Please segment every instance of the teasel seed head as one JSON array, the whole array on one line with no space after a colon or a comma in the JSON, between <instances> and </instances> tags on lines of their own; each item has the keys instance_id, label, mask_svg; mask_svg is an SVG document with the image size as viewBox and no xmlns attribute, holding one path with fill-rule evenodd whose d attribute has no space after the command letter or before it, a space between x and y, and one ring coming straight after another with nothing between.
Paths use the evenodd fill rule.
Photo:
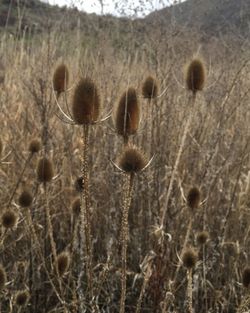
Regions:
<instances>
[{"instance_id":1,"label":"teasel seed head","mask_svg":"<svg viewBox=\"0 0 250 313\"><path fill-rule=\"evenodd\" d=\"M98 121L100 113L100 99L98 90L94 82L89 78L82 78L77 85L74 92L72 108L72 113L74 121L77 124L83 125L84 124L93 124Z\"/></svg>"},{"instance_id":2,"label":"teasel seed head","mask_svg":"<svg viewBox=\"0 0 250 313\"><path fill-rule=\"evenodd\" d=\"M53 165L51 161L51 160L47 159L49 158L43 157L38 161L37 170L37 177L39 182L46 183L51 181L54 175Z\"/></svg>"},{"instance_id":3,"label":"teasel seed head","mask_svg":"<svg viewBox=\"0 0 250 313\"><path fill-rule=\"evenodd\" d=\"M250 267L245 267L242 274L242 282L245 288L248 288L250 285Z\"/></svg>"},{"instance_id":4,"label":"teasel seed head","mask_svg":"<svg viewBox=\"0 0 250 313\"><path fill-rule=\"evenodd\" d=\"M27 305L29 300L30 296L29 292L26 290L21 290L23 291L18 291L17 295L16 296L15 302L18 307L23 307Z\"/></svg>"},{"instance_id":5,"label":"teasel seed head","mask_svg":"<svg viewBox=\"0 0 250 313\"><path fill-rule=\"evenodd\" d=\"M29 190L23 190L19 197L18 201L20 206L24 208L31 206L33 199L33 197Z\"/></svg>"},{"instance_id":6,"label":"teasel seed head","mask_svg":"<svg viewBox=\"0 0 250 313\"><path fill-rule=\"evenodd\" d=\"M71 206L72 207L72 211L75 216L78 216L80 213L81 209L81 205L80 198L78 197L74 199Z\"/></svg>"},{"instance_id":7,"label":"teasel seed head","mask_svg":"<svg viewBox=\"0 0 250 313\"><path fill-rule=\"evenodd\" d=\"M198 208L200 204L200 200L201 196L199 189L196 187L194 187L190 189L187 196L187 203L188 207L192 209L193 210Z\"/></svg>"},{"instance_id":8,"label":"teasel seed head","mask_svg":"<svg viewBox=\"0 0 250 313\"><path fill-rule=\"evenodd\" d=\"M144 82L143 83L142 90L142 94L145 99L153 99L157 97L158 95L158 88L156 80L151 76L148 76Z\"/></svg>"},{"instance_id":9,"label":"teasel seed head","mask_svg":"<svg viewBox=\"0 0 250 313\"><path fill-rule=\"evenodd\" d=\"M10 229L16 226L18 219L18 218L15 212L11 210L6 210L2 215L1 219L1 223L4 228L9 229Z\"/></svg>"},{"instance_id":10,"label":"teasel seed head","mask_svg":"<svg viewBox=\"0 0 250 313\"><path fill-rule=\"evenodd\" d=\"M32 139L29 144L29 148L28 149L31 154L33 154L38 153L41 149L41 143L39 139Z\"/></svg>"},{"instance_id":11,"label":"teasel seed head","mask_svg":"<svg viewBox=\"0 0 250 313\"><path fill-rule=\"evenodd\" d=\"M79 177L75 180L74 186L77 192L82 192L83 188L83 177L81 176Z\"/></svg>"},{"instance_id":12,"label":"teasel seed head","mask_svg":"<svg viewBox=\"0 0 250 313\"><path fill-rule=\"evenodd\" d=\"M125 92L123 93L116 109L115 115L114 118L114 122L117 133L119 135L123 136L125 140L126 141L129 136L135 134L137 131L139 126L140 118L140 108L138 99L136 91L134 88L130 88Z\"/></svg>"},{"instance_id":13,"label":"teasel seed head","mask_svg":"<svg viewBox=\"0 0 250 313\"><path fill-rule=\"evenodd\" d=\"M188 248L184 251L182 259L183 264L187 269L191 269L195 267L198 257L198 256L194 249L192 248Z\"/></svg>"},{"instance_id":14,"label":"teasel seed head","mask_svg":"<svg viewBox=\"0 0 250 313\"><path fill-rule=\"evenodd\" d=\"M204 245L205 245L209 238L209 233L206 231L201 231L203 232L199 232L196 237L197 243L197 244L201 246Z\"/></svg>"},{"instance_id":15,"label":"teasel seed head","mask_svg":"<svg viewBox=\"0 0 250 313\"><path fill-rule=\"evenodd\" d=\"M193 92L193 94L195 94L199 91L202 91L204 87L206 74L205 67L203 63L200 59L194 58L189 64L186 71L186 83L187 89Z\"/></svg>"},{"instance_id":16,"label":"teasel seed head","mask_svg":"<svg viewBox=\"0 0 250 313\"><path fill-rule=\"evenodd\" d=\"M59 254L57 258L57 267L59 275L62 276L66 273L69 267L70 261L70 257L68 253L69 252L63 252Z\"/></svg>"},{"instance_id":17,"label":"teasel seed head","mask_svg":"<svg viewBox=\"0 0 250 313\"><path fill-rule=\"evenodd\" d=\"M4 289L7 279L7 276L4 268L0 263L0 292L3 288Z\"/></svg>"},{"instance_id":18,"label":"teasel seed head","mask_svg":"<svg viewBox=\"0 0 250 313\"><path fill-rule=\"evenodd\" d=\"M146 167L147 163L147 159L143 153L135 146L133 145L129 145L124 148L124 150L120 156L118 160L118 165L121 170L127 173L137 173L141 171Z\"/></svg>"},{"instance_id":19,"label":"teasel seed head","mask_svg":"<svg viewBox=\"0 0 250 313\"><path fill-rule=\"evenodd\" d=\"M65 64L61 64L57 66L53 75L53 87L58 96L63 92L65 92L68 86L69 76L69 72L67 67Z\"/></svg>"}]
</instances>

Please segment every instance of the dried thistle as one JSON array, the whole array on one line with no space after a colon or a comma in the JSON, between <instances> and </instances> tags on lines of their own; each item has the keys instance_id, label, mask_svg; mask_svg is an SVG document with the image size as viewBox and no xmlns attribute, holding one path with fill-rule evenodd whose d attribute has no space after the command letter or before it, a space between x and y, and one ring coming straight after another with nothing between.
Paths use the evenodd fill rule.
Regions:
<instances>
[{"instance_id":1,"label":"dried thistle","mask_svg":"<svg viewBox=\"0 0 250 313\"><path fill-rule=\"evenodd\" d=\"M199 232L196 237L196 238L198 245L202 246L206 244L206 243L209 238L209 233L206 231L201 231L203 232Z\"/></svg>"},{"instance_id":2,"label":"dried thistle","mask_svg":"<svg viewBox=\"0 0 250 313\"><path fill-rule=\"evenodd\" d=\"M24 208L28 207L32 204L33 198L32 194L27 190L23 190L19 197L18 201L20 206Z\"/></svg>"},{"instance_id":3,"label":"dried thistle","mask_svg":"<svg viewBox=\"0 0 250 313\"><path fill-rule=\"evenodd\" d=\"M41 158L38 162L37 169L37 175L38 181L43 182L41 183L46 183L51 181L54 175L53 165L51 161L51 160L47 159L49 158L43 157L45 158Z\"/></svg>"},{"instance_id":4,"label":"dried thistle","mask_svg":"<svg viewBox=\"0 0 250 313\"><path fill-rule=\"evenodd\" d=\"M148 76L144 82L143 83L142 90L142 94L145 99L153 99L157 97L158 93L158 88L156 80L151 76Z\"/></svg>"},{"instance_id":5,"label":"dried thistle","mask_svg":"<svg viewBox=\"0 0 250 313\"><path fill-rule=\"evenodd\" d=\"M203 62L199 59L193 59L188 66L186 72L186 83L187 89L193 92L193 94L195 94L199 91L202 91L204 87L205 81L205 75L206 77L205 68Z\"/></svg>"},{"instance_id":6,"label":"dried thistle","mask_svg":"<svg viewBox=\"0 0 250 313\"><path fill-rule=\"evenodd\" d=\"M2 215L1 220L1 222L2 226L7 229L10 229L16 226L18 218L17 217L17 216L14 211L10 210L5 211Z\"/></svg>"},{"instance_id":7,"label":"dried thistle","mask_svg":"<svg viewBox=\"0 0 250 313\"><path fill-rule=\"evenodd\" d=\"M31 154L33 154L38 153L41 149L41 143L39 139L32 139L29 144L29 148L28 149Z\"/></svg>"},{"instance_id":8,"label":"dried thistle","mask_svg":"<svg viewBox=\"0 0 250 313\"><path fill-rule=\"evenodd\" d=\"M57 267L59 275L62 276L66 273L69 267L70 262L70 258L68 253L67 252L63 252L59 254L57 258Z\"/></svg>"},{"instance_id":9,"label":"dried thistle","mask_svg":"<svg viewBox=\"0 0 250 313\"><path fill-rule=\"evenodd\" d=\"M82 78L79 82L75 89L73 98L72 111L74 122L81 125L87 125L92 124L97 122L100 114L100 100L99 93L95 84L90 78Z\"/></svg>"},{"instance_id":10,"label":"dried thistle","mask_svg":"<svg viewBox=\"0 0 250 313\"><path fill-rule=\"evenodd\" d=\"M129 136L135 134L137 131L139 126L140 116L140 109L137 94L135 89L134 88L130 88L125 92L124 92L119 102L114 118L115 127L118 135L124 136L123 137L126 144Z\"/></svg>"},{"instance_id":11,"label":"dried thistle","mask_svg":"<svg viewBox=\"0 0 250 313\"><path fill-rule=\"evenodd\" d=\"M190 189L187 196L187 203L188 207L192 209L193 210L198 208L200 203L200 199L201 197L199 189L196 187L194 187Z\"/></svg>"},{"instance_id":12,"label":"dried thistle","mask_svg":"<svg viewBox=\"0 0 250 313\"><path fill-rule=\"evenodd\" d=\"M53 78L53 87L58 96L67 89L69 78L69 72L67 67L65 64L61 64L59 65L58 65L54 73Z\"/></svg>"},{"instance_id":13,"label":"dried thistle","mask_svg":"<svg viewBox=\"0 0 250 313\"><path fill-rule=\"evenodd\" d=\"M131 145L126 147L121 155L118 160L118 165L121 170L127 173L137 173L141 171L146 167L147 163L147 159L143 153L135 146Z\"/></svg>"},{"instance_id":14,"label":"dried thistle","mask_svg":"<svg viewBox=\"0 0 250 313\"><path fill-rule=\"evenodd\" d=\"M191 248L187 248L186 251L184 251L182 259L183 264L187 269L191 269L195 267L198 257L197 253Z\"/></svg>"},{"instance_id":15,"label":"dried thistle","mask_svg":"<svg viewBox=\"0 0 250 313\"><path fill-rule=\"evenodd\" d=\"M17 293L15 302L18 307L23 307L27 305L29 300L30 296L29 292L26 290L22 290L24 291L20 291Z\"/></svg>"}]
</instances>

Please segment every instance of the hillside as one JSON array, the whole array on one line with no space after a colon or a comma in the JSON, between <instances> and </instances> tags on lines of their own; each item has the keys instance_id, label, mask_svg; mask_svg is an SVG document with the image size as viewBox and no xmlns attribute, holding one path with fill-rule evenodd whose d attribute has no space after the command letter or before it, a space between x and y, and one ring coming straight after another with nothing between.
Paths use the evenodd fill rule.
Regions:
<instances>
[{"instance_id":1,"label":"hillside","mask_svg":"<svg viewBox=\"0 0 250 313\"><path fill-rule=\"evenodd\" d=\"M80 18L82 28L86 34L94 35L98 32L106 32L112 30L114 26L123 31L129 31L129 25L133 24L135 32L142 34L153 27L153 31L159 28L179 27L198 30L209 36L217 36L223 34L234 34L244 36L248 36L250 27L250 0L190 0L152 13L142 20L135 20L132 22L125 18L119 19L110 15L101 17L94 14L87 14L76 9L68 9L65 7L52 6L41 2L37 0L20 1L20 9L18 15L17 0L2 0L0 6L0 27L7 25L9 29L16 26L21 17L21 28L36 28L37 31L41 31L49 25L59 25L59 27L72 30L77 27L77 22Z\"/></svg>"}]
</instances>

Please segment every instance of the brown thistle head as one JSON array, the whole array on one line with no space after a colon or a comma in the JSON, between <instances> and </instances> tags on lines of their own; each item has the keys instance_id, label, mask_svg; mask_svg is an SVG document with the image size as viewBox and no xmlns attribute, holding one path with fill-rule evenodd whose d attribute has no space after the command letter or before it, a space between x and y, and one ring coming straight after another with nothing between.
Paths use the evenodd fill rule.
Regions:
<instances>
[{"instance_id":1,"label":"brown thistle head","mask_svg":"<svg viewBox=\"0 0 250 313\"><path fill-rule=\"evenodd\" d=\"M83 177L81 176L79 177L77 177L74 183L74 186L77 192L82 192L83 188Z\"/></svg>"},{"instance_id":2,"label":"brown thistle head","mask_svg":"<svg viewBox=\"0 0 250 313\"><path fill-rule=\"evenodd\" d=\"M15 212L11 210L7 210L2 214L1 219L1 223L4 228L9 229L10 229L16 226L18 219L18 218Z\"/></svg>"},{"instance_id":3,"label":"brown thistle head","mask_svg":"<svg viewBox=\"0 0 250 313\"><path fill-rule=\"evenodd\" d=\"M57 66L53 75L53 87L58 96L67 89L68 85L69 77L69 72L67 67L65 64L61 64Z\"/></svg>"},{"instance_id":4,"label":"brown thistle head","mask_svg":"<svg viewBox=\"0 0 250 313\"><path fill-rule=\"evenodd\" d=\"M196 187L194 187L190 189L187 196L187 204L189 208L193 210L198 208L200 204L200 199L201 197L199 189Z\"/></svg>"},{"instance_id":5,"label":"brown thistle head","mask_svg":"<svg viewBox=\"0 0 250 313\"><path fill-rule=\"evenodd\" d=\"M38 161L37 170L37 177L39 182L46 183L51 181L54 175L53 165L51 161L51 160L47 159L49 158L43 157Z\"/></svg>"},{"instance_id":6,"label":"brown thistle head","mask_svg":"<svg viewBox=\"0 0 250 313\"><path fill-rule=\"evenodd\" d=\"M123 136L126 141L128 137L136 133L138 129L140 120L140 108L138 99L136 91L134 88L130 88L125 92L123 93L117 107L114 118L115 127L117 132L117 134Z\"/></svg>"},{"instance_id":7,"label":"brown thistle head","mask_svg":"<svg viewBox=\"0 0 250 313\"><path fill-rule=\"evenodd\" d=\"M134 145L130 145L124 148L124 150L118 160L118 165L121 170L127 173L137 173L141 171L146 167L147 163L147 159L143 153L135 146Z\"/></svg>"},{"instance_id":8,"label":"brown thistle head","mask_svg":"<svg viewBox=\"0 0 250 313\"><path fill-rule=\"evenodd\" d=\"M19 197L18 201L20 206L24 208L31 206L33 199L33 197L29 190L23 190Z\"/></svg>"},{"instance_id":9,"label":"brown thistle head","mask_svg":"<svg viewBox=\"0 0 250 313\"><path fill-rule=\"evenodd\" d=\"M185 267L190 270L191 269L195 267L198 257L198 256L194 249L192 248L188 248L184 251L183 255L182 260L184 267Z\"/></svg>"},{"instance_id":10,"label":"brown thistle head","mask_svg":"<svg viewBox=\"0 0 250 313\"><path fill-rule=\"evenodd\" d=\"M142 94L145 99L153 99L157 97L158 95L158 86L156 81L152 76L148 76L143 83L142 90Z\"/></svg>"},{"instance_id":11,"label":"brown thistle head","mask_svg":"<svg viewBox=\"0 0 250 313\"><path fill-rule=\"evenodd\" d=\"M68 253L67 252L63 252L59 254L57 260L57 267L59 275L62 276L66 273L69 267L70 261L70 257Z\"/></svg>"},{"instance_id":12,"label":"brown thistle head","mask_svg":"<svg viewBox=\"0 0 250 313\"><path fill-rule=\"evenodd\" d=\"M29 300L30 296L29 292L26 290L21 290L23 291L18 291L18 294L17 292L15 302L18 307L23 307L27 305Z\"/></svg>"},{"instance_id":13,"label":"brown thistle head","mask_svg":"<svg viewBox=\"0 0 250 313\"><path fill-rule=\"evenodd\" d=\"M203 232L199 232L196 237L197 243L197 244L201 246L205 245L209 238L209 233L206 231L201 231Z\"/></svg>"},{"instance_id":14,"label":"brown thistle head","mask_svg":"<svg viewBox=\"0 0 250 313\"><path fill-rule=\"evenodd\" d=\"M3 268L2 264L0 264L0 291L4 288L6 283L7 279L6 273L4 267Z\"/></svg>"},{"instance_id":15,"label":"brown thistle head","mask_svg":"<svg viewBox=\"0 0 250 313\"><path fill-rule=\"evenodd\" d=\"M250 285L250 267L245 267L242 274L242 282L245 288L248 288Z\"/></svg>"},{"instance_id":16,"label":"brown thistle head","mask_svg":"<svg viewBox=\"0 0 250 313\"><path fill-rule=\"evenodd\" d=\"M28 149L31 154L33 154L38 153L41 149L41 144L40 140L35 138L36 139L32 139L29 144L29 148Z\"/></svg>"},{"instance_id":17,"label":"brown thistle head","mask_svg":"<svg viewBox=\"0 0 250 313\"><path fill-rule=\"evenodd\" d=\"M186 71L186 75L185 77L187 89L193 92L194 96L198 91L202 91L204 87L206 74L205 67L203 63L200 59L194 58L189 64Z\"/></svg>"},{"instance_id":18,"label":"brown thistle head","mask_svg":"<svg viewBox=\"0 0 250 313\"><path fill-rule=\"evenodd\" d=\"M72 113L74 121L77 124L83 125L84 124L92 124L98 121L100 113L100 99L98 90L94 82L89 78L82 78L77 85L74 92L72 107Z\"/></svg>"}]
</instances>

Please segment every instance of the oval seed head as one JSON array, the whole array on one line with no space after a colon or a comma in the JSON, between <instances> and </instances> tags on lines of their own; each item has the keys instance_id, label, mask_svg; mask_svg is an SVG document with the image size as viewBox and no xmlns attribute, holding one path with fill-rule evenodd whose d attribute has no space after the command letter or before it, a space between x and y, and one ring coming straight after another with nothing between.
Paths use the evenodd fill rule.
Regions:
<instances>
[{"instance_id":1,"label":"oval seed head","mask_svg":"<svg viewBox=\"0 0 250 313\"><path fill-rule=\"evenodd\" d=\"M196 187L194 187L190 189L187 196L187 203L188 207L192 209L193 211L193 209L197 209L199 207L200 203L200 199L201 197L199 189Z\"/></svg>"},{"instance_id":2,"label":"oval seed head","mask_svg":"<svg viewBox=\"0 0 250 313\"><path fill-rule=\"evenodd\" d=\"M130 88L125 92L124 92L118 104L115 115L114 120L116 130L118 135L120 135L126 138L131 135L135 134L138 129L139 125L140 117L140 109L137 94L135 89L134 88Z\"/></svg>"},{"instance_id":3,"label":"oval seed head","mask_svg":"<svg viewBox=\"0 0 250 313\"><path fill-rule=\"evenodd\" d=\"M53 165L51 161L45 157L43 158L42 158L38 161L37 170L37 175L38 181L43 182L41 183L46 183L51 181L54 175Z\"/></svg>"},{"instance_id":4,"label":"oval seed head","mask_svg":"<svg viewBox=\"0 0 250 313\"><path fill-rule=\"evenodd\" d=\"M59 275L62 276L66 273L69 267L70 262L70 258L68 253L67 252L63 252L59 254L57 260L57 266Z\"/></svg>"},{"instance_id":5,"label":"oval seed head","mask_svg":"<svg viewBox=\"0 0 250 313\"><path fill-rule=\"evenodd\" d=\"M94 82L89 78L82 78L76 87L73 98L72 111L73 118L76 124L92 124L98 121L99 116L100 112L100 100L98 91L96 86Z\"/></svg>"},{"instance_id":6,"label":"oval seed head","mask_svg":"<svg viewBox=\"0 0 250 313\"><path fill-rule=\"evenodd\" d=\"M7 276L5 270L1 264L0 265L0 291L4 288L7 280Z\"/></svg>"},{"instance_id":7,"label":"oval seed head","mask_svg":"<svg viewBox=\"0 0 250 313\"><path fill-rule=\"evenodd\" d=\"M121 155L118 160L118 165L122 170L123 171L127 173L137 173L144 169L147 164L147 160L144 154L135 146L131 145L126 147Z\"/></svg>"},{"instance_id":8,"label":"oval seed head","mask_svg":"<svg viewBox=\"0 0 250 313\"><path fill-rule=\"evenodd\" d=\"M75 216L78 216L80 213L81 209L81 205L80 198L79 199L78 197L74 199L71 206L72 207L72 211Z\"/></svg>"},{"instance_id":9,"label":"oval seed head","mask_svg":"<svg viewBox=\"0 0 250 313\"><path fill-rule=\"evenodd\" d=\"M142 93L144 98L147 99L153 99L157 97L158 93L158 88L156 80L151 76L148 76L144 82L142 88Z\"/></svg>"},{"instance_id":10,"label":"oval seed head","mask_svg":"<svg viewBox=\"0 0 250 313\"><path fill-rule=\"evenodd\" d=\"M28 207L32 204L33 198L32 194L27 190L23 190L19 197L18 201L20 206L24 208Z\"/></svg>"},{"instance_id":11,"label":"oval seed head","mask_svg":"<svg viewBox=\"0 0 250 313\"><path fill-rule=\"evenodd\" d=\"M79 177L75 180L75 181L74 185L77 192L82 192L83 190L83 177L81 176Z\"/></svg>"},{"instance_id":12,"label":"oval seed head","mask_svg":"<svg viewBox=\"0 0 250 313\"><path fill-rule=\"evenodd\" d=\"M28 149L31 154L34 154L39 152L41 148L41 143L39 139L32 139L29 144L29 148Z\"/></svg>"},{"instance_id":13,"label":"oval seed head","mask_svg":"<svg viewBox=\"0 0 250 313\"><path fill-rule=\"evenodd\" d=\"M1 221L2 226L6 228L6 229L10 229L14 227L15 225L16 227L17 221L18 219L16 214L11 210L8 210L6 211L2 214Z\"/></svg>"},{"instance_id":14,"label":"oval seed head","mask_svg":"<svg viewBox=\"0 0 250 313\"><path fill-rule=\"evenodd\" d=\"M26 306L28 303L30 296L28 291L26 290L22 290L24 291L19 291L16 296L16 300L15 302L17 306L22 307Z\"/></svg>"},{"instance_id":15,"label":"oval seed head","mask_svg":"<svg viewBox=\"0 0 250 313\"><path fill-rule=\"evenodd\" d=\"M58 96L67 89L68 85L69 77L69 72L67 67L65 64L62 64L58 65L54 73L53 78L53 87Z\"/></svg>"},{"instance_id":16,"label":"oval seed head","mask_svg":"<svg viewBox=\"0 0 250 313\"><path fill-rule=\"evenodd\" d=\"M191 248L187 248L189 249L186 249L186 251L184 251L182 259L183 264L187 269L191 269L195 267L198 257L197 253Z\"/></svg>"},{"instance_id":17,"label":"oval seed head","mask_svg":"<svg viewBox=\"0 0 250 313\"><path fill-rule=\"evenodd\" d=\"M193 94L196 94L197 91L202 91L204 87L206 74L205 69L203 62L199 59L193 59L190 63L187 68L186 75L186 83L187 89L193 92Z\"/></svg>"},{"instance_id":18,"label":"oval seed head","mask_svg":"<svg viewBox=\"0 0 250 313\"><path fill-rule=\"evenodd\" d=\"M201 246L206 244L207 240L209 239L209 235L207 231L203 231L198 233L196 238L198 245L202 245Z\"/></svg>"},{"instance_id":19,"label":"oval seed head","mask_svg":"<svg viewBox=\"0 0 250 313\"><path fill-rule=\"evenodd\" d=\"M245 267L247 268L244 268L242 275L242 282L245 288L248 288L250 285L250 267Z\"/></svg>"}]
</instances>

